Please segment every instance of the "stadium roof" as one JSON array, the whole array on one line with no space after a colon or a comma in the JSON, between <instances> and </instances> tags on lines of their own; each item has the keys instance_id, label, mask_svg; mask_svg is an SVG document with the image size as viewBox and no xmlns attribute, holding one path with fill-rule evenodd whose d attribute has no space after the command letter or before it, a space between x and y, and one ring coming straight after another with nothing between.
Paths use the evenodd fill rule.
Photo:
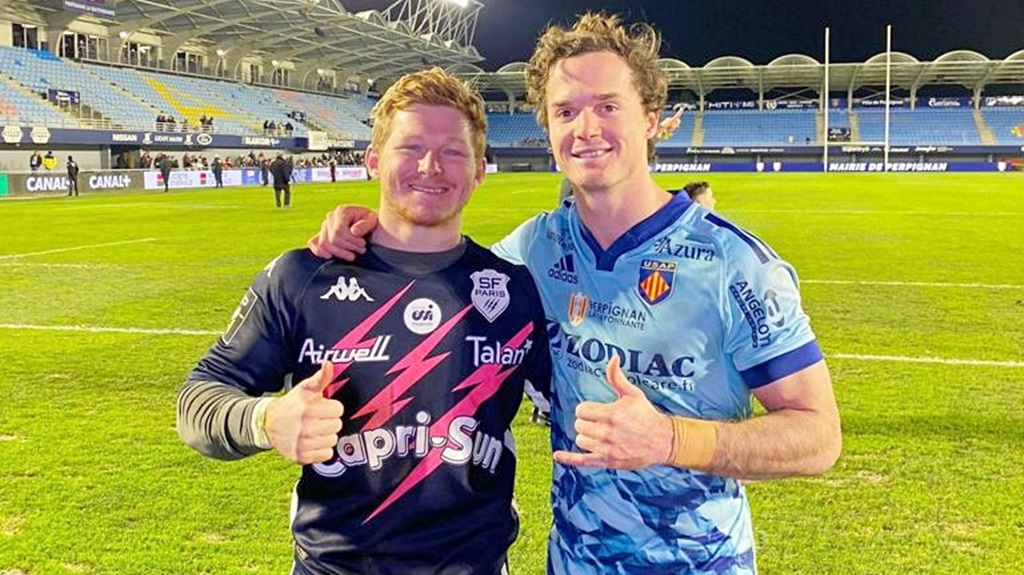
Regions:
<instances>
[{"instance_id":1,"label":"stadium roof","mask_svg":"<svg viewBox=\"0 0 1024 575\"><path fill-rule=\"evenodd\" d=\"M944 54L932 62L922 62L910 55L899 52L877 54L862 63L834 63L829 66L829 92L845 91L851 93L861 88L877 88L885 85L887 59L891 58L891 86L915 92L924 85L959 85L978 93L990 84L1024 84L1024 49L1001 60L993 60L974 51L958 50ZM740 56L721 56L700 67L693 67L679 60L666 58L658 61L668 76L670 89L691 90L701 97L719 89L746 89L762 95L778 90L792 91L811 90L819 93L823 88L825 65L811 57L799 53L778 57L767 65L755 65ZM501 91L516 97L525 94L524 63L516 61L490 74L474 65L465 64L450 68L452 72L472 81L483 91Z\"/></svg>"},{"instance_id":2,"label":"stadium roof","mask_svg":"<svg viewBox=\"0 0 1024 575\"><path fill-rule=\"evenodd\" d=\"M465 8L443 0L398 0L384 10L348 11L340 0L116 0L116 21L106 22L112 38L130 38L135 31L156 34L162 38L165 59L189 42L197 42L225 59L232 72L246 55L259 54L281 61L293 61L299 71L336 70L341 78L390 78L431 65L446 67L483 61L472 43L478 14L483 5L476 0L470 0ZM55 8L52 17L69 19L92 16L72 15Z\"/></svg>"}]
</instances>

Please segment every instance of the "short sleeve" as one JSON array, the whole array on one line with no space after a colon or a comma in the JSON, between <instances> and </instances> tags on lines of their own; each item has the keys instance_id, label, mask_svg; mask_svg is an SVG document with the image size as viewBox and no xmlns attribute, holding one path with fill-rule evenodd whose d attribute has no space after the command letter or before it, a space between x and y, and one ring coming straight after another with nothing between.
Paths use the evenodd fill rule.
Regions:
<instances>
[{"instance_id":1,"label":"short sleeve","mask_svg":"<svg viewBox=\"0 0 1024 575\"><path fill-rule=\"evenodd\" d=\"M807 316L802 309L797 277L795 270L757 239L750 235L750 241L733 245L726 269L724 307L726 331L726 350L746 383L752 388L760 387L796 372L821 360L822 356Z\"/></svg>"}]
</instances>

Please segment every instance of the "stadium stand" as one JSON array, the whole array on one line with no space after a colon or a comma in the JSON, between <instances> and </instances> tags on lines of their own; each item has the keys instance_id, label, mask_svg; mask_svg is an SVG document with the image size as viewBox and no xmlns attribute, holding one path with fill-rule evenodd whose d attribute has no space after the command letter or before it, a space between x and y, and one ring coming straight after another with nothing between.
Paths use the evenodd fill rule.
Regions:
<instances>
[{"instance_id":1,"label":"stadium stand","mask_svg":"<svg viewBox=\"0 0 1024 575\"><path fill-rule=\"evenodd\" d=\"M4 77L0 73L0 125L45 125L77 127L77 122L71 117L64 114L18 83Z\"/></svg>"},{"instance_id":2,"label":"stadium stand","mask_svg":"<svg viewBox=\"0 0 1024 575\"><path fill-rule=\"evenodd\" d=\"M516 112L511 114L507 113L488 113L488 141L491 146L500 147L546 147L546 135L537 124L536 117L531 113Z\"/></svg>"},{"instance_id":3,"label":"stadium stand","mask_svg":"<svg viewBox=\"0 0 1024 575\"><path fill-rule=\"evenodd\" d=\"M993 107L985 109L982 113L985 121L994 136L996 145L1024 145L1024 107Z\"/></svg>"},{"instance_id":4,"label":"stadium stand","mask_svg":"<svg viewBox=\"0 0 1024 575\"><path fill-rule=\"evenodd\" d=\"M370 129L364 122L369 116L373 101L363 97L341 98L309 93L256 87L262 98L273 99L281 107L291 111L304 111L311 122L330 132L337 133L351 139L366 140L370 139Z\"/></svg>"},{"instance_id":5,"label":"stadium stand","mask_svg":"<svg viewBox=\"0 0 1024 575\"><path fill-rule=\"evenodd\" d=\"M914 145L929 144L952 145L981 145L982 141L970 108L923 108L911 109L895 108L890 111L890 142L895 145ZM861 109L856 112L861 140L879 142L884 139L884 109Z\"/></svg>"},{"instance_id":6,"label":"stadium stand","mask_svg":"<svg viewBox=\"0 0 1024 575\"><path fill-rule=\"evenodd\" d=\"M802 144L807 140L813 143L817 141L815 110L776 110L774 111L706 111L703 116L703 145L715 146L754 145L787 145Z\"/></svg>"},{"instance_id":7,"label":"stadium stand","mask_svg":"<svg viewBox=\"0 0 1024 575\"><path fill-rule=\"evenodd\" d=\"M496 98L491 110L521 110L525 97L524 62L513 62L491 73L476 66L483 60L472 44L478 6L439 15L423 8L414 0L398 0L387 9L350 12L339 3L302 1L299 11L290 3L219 0L194 4L187 11L169 0L103 0L117 18L99 19L67 7L59 19L52 10L26 0L13 0L15 9L0 18L11 25L10 46L0 46L0 127L8 128L10 142L48 139L43 126L131 132L106 135L54 132L59 143L78 148L87 140L129 155L156 143L163 149L194 147L294 148L313 143L309 133L317 131L316 146L355 147L370 139L369 113L374 101L366 92L378 92L403 73L437 64ZM826 67L810 56L789 53L761 66L736 56L721 56L700 67L669 58L661 60L673 99L694 104L672 136L658 143L665 157L715 155L701 147L785 147L783 154L811 161L827 127L833 140L877 146L886 135L879 95L886 84L886 54L877 54L864 62L832 63L827 69L831 102L827 122L818 104ZM1024 49L998 61L972 51L955 50L926 63L899 51L892 53L892 90L905 101L891 112L890 134L893 146L1024 146L1024 96L989 96L988 85L1024 85ZM547 139L531 112L489 112L489 146L507 149L516 162L545 170ZM186 121L190 132L210 132L200 139L152 132L182 132ZM959 149L973 157L1014 152ZM61 91L52 103L45 97L48 90L71 91L75 104ZM928 93L961 95L926 98L919 94L924 87ZM175 117L175 123L157 124L160 115ZM203 115L214 119L214 126L199 126ZM532 154L537 162L521 161ZM269 120L278 128L263 128Z\"/></svg>"}]
</instances>

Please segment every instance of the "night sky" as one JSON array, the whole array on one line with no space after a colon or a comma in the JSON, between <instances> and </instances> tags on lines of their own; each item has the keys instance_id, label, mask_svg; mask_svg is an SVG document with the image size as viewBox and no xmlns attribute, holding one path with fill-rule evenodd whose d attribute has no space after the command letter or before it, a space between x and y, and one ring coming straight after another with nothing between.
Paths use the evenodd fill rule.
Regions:
<instances>
[{"instance_id":1,"label":"night sky","mask_svg":"<svg viewBox=\"0 0 1024 575\"><path fill-rule=\"evenodd\" d=\"M796 0L771 2L754 0L713 0L702 2L688 0L481 0L484 5L479 17L474 44L486 60L480 65L491 72L506 63L527 60L539 31L549 22L569 23L578 12L603 9L623 15L628 22L648 21L662 32L664 43L661 55L681 60L692 66L701 66L721 55L741 56L757 65L766 64L778 56L799 52L824 61L823 28L831 25L831 62L860 62L885 50L885 24L893 24L893 48L927 61L953 49L971 49L993 59L1001 59L1024 47L1024 0ZM349 10L388 5L370 0L341 0Z\"/></svg>"}]
</instances>

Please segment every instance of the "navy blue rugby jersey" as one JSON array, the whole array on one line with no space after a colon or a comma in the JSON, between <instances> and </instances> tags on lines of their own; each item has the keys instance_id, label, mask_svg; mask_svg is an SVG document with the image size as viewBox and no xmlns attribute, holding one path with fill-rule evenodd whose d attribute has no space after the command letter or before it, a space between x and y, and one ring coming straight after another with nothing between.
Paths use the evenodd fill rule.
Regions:
<instances>
[{"instance_id":1,"label":"navy blue rugby jersey","mask_svg":"<svg viewBox=\"0 0 1024 575\"><path fill-rule=\"evenodd\" d=\"M468 240L466 250L455 263L435 272L416 274L397 269L370 252L351 262L318 259L305 249L284 253L256 277L223 335L188 377L192 381L221 381L254 396L281 390L287 375L296 383L314 374L325 359L334 363L335 380L324 393L342 402L345 409L334 461L304 466L296 488L292 524L296 547L296 572L322 574L498 574L508 547L518 535L518 519L512 507L515 452L510 426L522 399L525 378L547 396L550 362L543 310L537 290L526 268L508 263Z\"/></svg>"}]
</instances>

